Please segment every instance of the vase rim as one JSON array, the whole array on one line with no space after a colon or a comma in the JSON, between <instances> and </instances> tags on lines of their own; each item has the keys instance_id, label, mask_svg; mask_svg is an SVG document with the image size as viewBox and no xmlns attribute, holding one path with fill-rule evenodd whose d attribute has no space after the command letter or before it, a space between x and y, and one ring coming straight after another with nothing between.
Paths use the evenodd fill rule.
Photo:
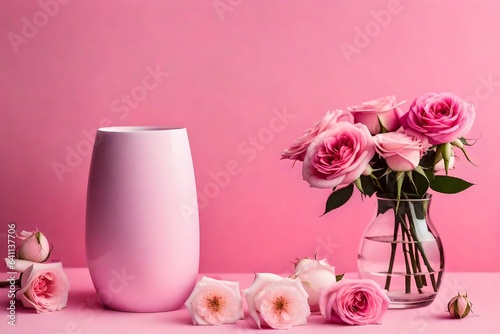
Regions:
<instances>
[{"instance_id":1,"label":"vase rim","mask_svg":"<svg viewBox=\"0 0 500 334\"><path fill-rule=\"evenodd\" d=\"M408 199L402 198L398 201L403 202L417 202L422 201L422 202L426 201L430 201L432 198L432 194L426 194L424 198L422 198ZM390 198L376 195L377 200L390 201L397 201L397 198Z\"/></svg>"},{"instance_id":2,"label":"vase rim","mask_svg":"<svg viewBox=\"0 0 500 334\"><path fill-rule=\"evenodd\" d=\"M136 132L145 132L168 131L173 131L184 130L187 128L181 127L172 127L152 126L113 126L109 127L104 127L98 128L98 131L103 132L121 132L125 133Z\"/></svg>"}]
</instances>

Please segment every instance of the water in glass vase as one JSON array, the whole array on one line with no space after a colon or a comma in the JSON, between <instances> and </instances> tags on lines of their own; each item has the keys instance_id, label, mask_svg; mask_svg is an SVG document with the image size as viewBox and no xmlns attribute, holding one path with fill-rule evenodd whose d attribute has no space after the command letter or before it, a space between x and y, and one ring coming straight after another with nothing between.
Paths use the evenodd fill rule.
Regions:
<instances>
[{"instance_id":1,"label":"water in glass vase","mask_svg":"<svg viewBox=\"0 0 500 334\"><path fill-rule=\"evenodd\" d=\"M441 241L430 219L429 213L430 195L428 198L413 200L401 200L378 198L378 203L376 216L365 231L360 244L358 259L358 271L361 278L367 278L376 281L380 286L388 291L388 295L391 300L390 308L404 308L419 307L429 305L434 299L441 283L444 270L444 256Z\"/></svg>"}]
</instances>

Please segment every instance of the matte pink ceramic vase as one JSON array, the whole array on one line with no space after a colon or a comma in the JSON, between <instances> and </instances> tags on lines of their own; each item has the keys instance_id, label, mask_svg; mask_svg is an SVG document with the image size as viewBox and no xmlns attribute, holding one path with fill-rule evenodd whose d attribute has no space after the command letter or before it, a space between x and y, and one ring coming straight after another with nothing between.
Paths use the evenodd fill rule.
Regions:
<instances>
[{"instance_id":1,"label":"matte pink ceramic vase","mask_svg":"<svg viewBox=\"0 0 500 334\"><path fill-rule=\"evenodd\" d=\"M197 278L199 263L199 226L195 179L187 131L183 128L175 129L152 127L109 127L98 129L94 146L90 169L87 194L86 237L86 252L89 270L96 290L102 303L110 309L134 312L157 312L175 310L182 306L192 291Z\"/></svg>"}]
</instances>

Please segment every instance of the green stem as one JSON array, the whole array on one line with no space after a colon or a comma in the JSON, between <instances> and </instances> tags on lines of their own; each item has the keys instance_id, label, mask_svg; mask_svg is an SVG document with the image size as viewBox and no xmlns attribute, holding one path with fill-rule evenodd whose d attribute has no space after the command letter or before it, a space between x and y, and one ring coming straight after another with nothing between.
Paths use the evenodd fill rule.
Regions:
<instances>
[{"instance_id":1,"label":"green stem","mask_svg":"<svg viewBox=\"0 0 500 334\"><path fill-rule=\"evenodd\" d=\"M415 252L414 249L413 241L409 232L406 226L402 225L403 237L403 241L405 234L408 241L408 248L411 265L411 266L413 270L413 274L417 288L419 293L423 293L421 289L423 286L421 271L421 270L417 264L418 260L418 255L415 248ZM409 258L405 257L405 261L406 261L408 265L408 259Z\"/></svg>"},{"instance_id":2,"label":"green stem","mask_svg":"<svg viewBox=\"0 0 500 334\"><path fill-rule=\"evenodd\" d=\"M415 247L415 256L417 268L419 273L422 273L422 268L421 264L418 250L416 246ZM426 276L422 274L423 275L420 275L422 283L423 286L427 286L427 283Z\"/></svg>"},{"instance_id":3,"label":"green stem","mask_svg":"<svg viewBox=\"0 0 500 334\"><path fill-rule=\"evenodd\" d=\"M438 286L436 282L434 271L425 253L425 251L420 240L418 239L417 234L415 228L414 222L412 218L411 213L407 214L409 221L410 228L410 232L415 243L416 250L419 252L429 273L429 274L434 292L438 292Z\"/></svg>"},{"instance_id":4,"label":"green stem","mask_svg":"<svg viewBox=\"0 0 500 334\"><path fill-rule=\"evenodd\" d=\"M391 244L391 254L389 264L385 285L385 290L389 291L392 275L395 258L397 243L397 237L398 233L399 221L396 219L394 226L393 238L393 242Z\"/></svg>"},{"instance_id":5,"label":"green stem","mask_svg":"<svg viewBox=\"0 0 500 334\"><path fill-rule=\"evenodd\" d=\"M405 280L405 293L411 293L411 271L409 263L407 245L405 238L405 234L403 230L405 227L404 228L404 223L401 223L402 233L402 243L401 243L403 251L405 262L406 271Z\"/></svg>"}]
</instances>

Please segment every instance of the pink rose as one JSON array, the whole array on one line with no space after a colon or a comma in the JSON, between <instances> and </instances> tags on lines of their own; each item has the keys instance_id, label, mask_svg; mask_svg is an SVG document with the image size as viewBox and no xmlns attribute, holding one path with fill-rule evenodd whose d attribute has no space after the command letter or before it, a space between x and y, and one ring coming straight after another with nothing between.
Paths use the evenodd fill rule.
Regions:
<instances>
[{"instance_id":1,"label":"pink rose","mask_svg":"<svg viewBox=\"0 0 500 334\"><path fill-rule=\"evenodd\" d=\"M383 97L363 103L359 105L348 107L347 110L352 113L355 123L361 123L366 125L372 135L377 134L381 132L380 124L389 131L395 131L401 126L399 119L402 113L398 106L406 102L405 100L397 105L395 95Z\"/></svg>"},{"instance_id":2,"label":"pink rose","mask_svg":"<svg viewBox=\"0 0 500 334\"><path fill-rule=\"evenodd\" d=\"M285 150L282 154L282 159L287 159L303 161L307 149L309 145L317 135L327 130L334 124L339 121L351 121L352 117L349 113L341 110L334 110L332 111L328 111L324 117L319 121L315 123L312 127L305 131L305 133L294 142L291 147Z\"/></svg>"},{"instance_id":3,"label":"pink rose","mask_svg":"<svg viewBox=\"0 0 500 334\"><path fill-rule=\"evenodd\" d=\"M43 233L37 231L33 232L22 231L18 238L23 240L17 248L16 253L16 258L5 258L6 263L11 271L22 272L26 270L30 266L35 263L45 262L48 258L51 251L49 243L47 239Z\"/></svg>"},{"instance_id":4,"label":"pink rose","mask_svg":"<svg viewBox=\"0 0 500 334\"><path fill-rule=\"evenodd\" d=\"M386 160L388 167L395 171L410 171L418 166L423 154L429 147L426 137L415 136L402 132L389 132L387 133L382 133L374 136L376 150L379 155Z\"/></svg>"},{"instance_id":5,"label":"pink rose","mask_svg":"<svg viewBox=\"0 0 500 334\"><path fill-rule=\"evenodd\" d=\"M234 323L238 320L244 317L242 306L242 301L239 289L239 283L212 279L207 277L202 277L187 300L185 304L191 315L194 325L218 325L226 323Z\"/></svg>"},{"instance_id":6,"label":"pink rose","mask_svg":"<svg viewBox=\"0 0 500 334\"><path fill-rule=\"evenodd\" d=\"M305 181L309 182L312 187L321 188L334 188L340 185L348 185L357 179L369 166L369 162L375 153L375 149L373 139L365 125L361 124L353 124L346 122L338 122L329 129L317 136L309 146L305 156L303 167L303 177Z\"/></svg>"},{"instance_id":7,"label":"pink rose","mask_svg":"<svg viewBox=\"0 0 500 334\"><path fill-rule=\"evenodd\" d=\"M277 275L268 273L257 273L253 284L243 292L248 305L249 313L260 329L261 327L261 321L259 314L264 322L272 328L277 329L288 329L294 326L305 325L310 314L310 310L306 300L308 296L301 283L298 279L283 278Z\"/></svg>"},{"instance_id":8,"label":"pink rose","mask_svg":"<svg viewBox=\"0 0 500 334\"><path fill-rule=\"evenodd\" d=\"M26 308L34 308L38 313L42 313L61 310L62 308L66 307L69 289L69 283L61 263L49 263L47 264L35 263L28 268L23 274L21 278L21 289L17 291L17 297Z\"/></svg>"},{"instance_id":9,"label":"pink rose","mask_svg":"<svg viewBox=\"0 0 500 334\"><path fill-rule=\"evenodd\" d=\"M452 93L428 93L417 97L410 107L409 111L401 117L401 122L404 129L411 129L429 138L429 142L434 145L450 143L459 138L463 137L472 127L475 117L475 111L474 106L461 99L456 95Z\"/></svg>"},{"instance_id":10,"label":"pink rose","mask_svg":"<svg viewBox=\"0 0 500 334\"><path fill-rule=\"evenodd\" d=\"M319 311L319 301L320 291L336 282L336 277L334 268L328 263L327 259L319 260L307 258L297 261L295 268L295 272L292 276L292 278L299 278L301 281L304 288L308 295L308 301L311 311Z\"/></svg>"},{"instance_id":11,"label":"pink rose","mask_svg":"<svg viewBox=\"0 0 500 334\"><path fill-rule=\"evenodd\" d=\"M43 233L37 231L33 232L22 231L20 236L17 237L24 241L18 246L17 251L17 258L24 260L35 262L44 262L49 257L50 251L50 247L49 243L47 239Z\"/></svg>"},{"instance_id":12,"label":"pink rose","mask_svg":"<svg viewBox=\"0 0 500 334\"><path fill-rule=\"evenodd\" d=\"M381 323L382 317L389 307L390 301L385 290L381 289L374 281L367 279L343 279L326 289L322 290L320 298L320 308L322 315L325 315L328 322L339 322L354 325L377 324Z\"/></svg>"}]
</instances>

